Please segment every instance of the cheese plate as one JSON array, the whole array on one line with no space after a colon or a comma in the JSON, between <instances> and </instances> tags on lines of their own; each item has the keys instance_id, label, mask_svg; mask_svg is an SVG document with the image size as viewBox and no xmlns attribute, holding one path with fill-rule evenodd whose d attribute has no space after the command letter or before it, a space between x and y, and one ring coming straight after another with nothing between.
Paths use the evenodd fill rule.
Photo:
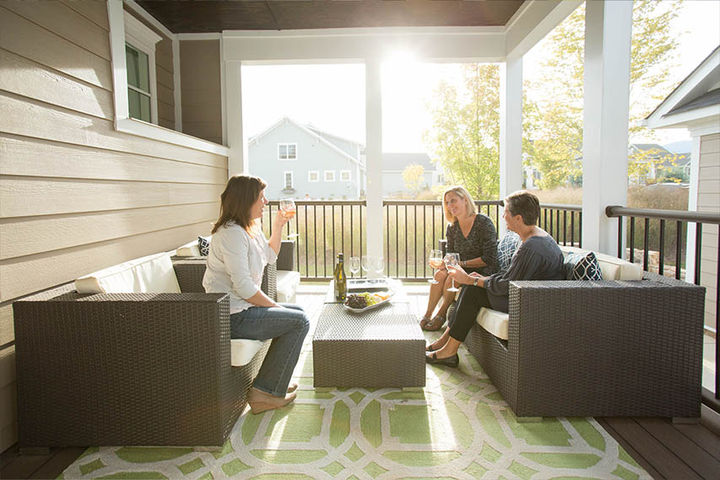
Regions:
<instances>
[{"instance_id":1,"label":"cheese plate","mask_svg":"<svg viewBox=\"0 0 720 480\"><path fill-rule=\"evenodd\" d=\"M365 292L354 294L349 294L343 305L345 309L354 313L362 313L377 308L390 302L394 293L388 289L384 291L376 292ZM358 303L352 301L352 297L365 297L365 302L368 302L368 297L372 299L375 303L361 307L354 307L349 305L352 303Z\"/></svg>"}]
</instances>

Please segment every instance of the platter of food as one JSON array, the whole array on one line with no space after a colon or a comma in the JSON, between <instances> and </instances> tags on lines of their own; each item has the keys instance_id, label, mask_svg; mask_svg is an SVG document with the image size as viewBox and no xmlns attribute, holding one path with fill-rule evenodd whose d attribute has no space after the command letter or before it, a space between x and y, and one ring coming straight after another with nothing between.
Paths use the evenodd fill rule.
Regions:
<instances>
[{"instance_id":1,"label":"platter of food","mask_svg":"<svg viewBox=\"0 0 720 480\"><path fill-rule=\"evenodd\" d=\"M342 304L346 310L356 313L361 313L381 306L390 302L393 294L393 291L385 290L387 291L373 292L352 293L348 295L346 301Z\"/></svg>"}]
</instances>

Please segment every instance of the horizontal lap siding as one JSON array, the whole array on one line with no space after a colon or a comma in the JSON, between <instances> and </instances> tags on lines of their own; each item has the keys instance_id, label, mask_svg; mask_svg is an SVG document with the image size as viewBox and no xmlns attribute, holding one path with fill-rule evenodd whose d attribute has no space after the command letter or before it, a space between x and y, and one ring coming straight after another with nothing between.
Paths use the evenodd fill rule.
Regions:
<instances>
[{"instance_id":1,"label":"horizontal lap siding","mask_svg":"<svg viewBox=\"0 0 720 480\"><path fill-rule=\"evenodd\" d=\"M698 198L698 211L720 214L720 134L701 136L700 147ZM716 314L716 299L718 248L718 225L706 225L703 230L701 256L701 284L706 287L705 318L705 325L715 329L717 325Z\"/></svg>"},{"instance_id":2,"label":"horizontal lap siding","mask_svg":"<svg viewBox=\"0 0 720 480\"><path fill-rule=\"evenodd\" d=\"M137 257L171 249L209 231L219 209L218 198L227 178L227 157L117 132L114 128L112 86L108 24L105 2L78 2L67 0L42 2L0 1L0 208L0 347L0 401L0 452L17 440L15 397L14 333L11 300L71 280L84 274ZM172 45L165 37L156 48L159 124L174 128L174 94Z\"/></svg>"}]
</instances>

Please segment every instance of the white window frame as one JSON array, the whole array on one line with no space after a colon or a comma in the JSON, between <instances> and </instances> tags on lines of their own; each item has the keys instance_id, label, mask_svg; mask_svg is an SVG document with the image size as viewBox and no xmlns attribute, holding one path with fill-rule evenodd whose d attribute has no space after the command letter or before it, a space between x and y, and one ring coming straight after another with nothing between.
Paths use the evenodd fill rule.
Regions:
<instances>
[{"instance_id":1,"label":"white window frame","mask_svg":"<svg viewBox=\"0 0 720 480\"><path fill-rule=\"evenodd\" d=\"M349 170L341 170L340 173L340 181L343 182L350 182L351 180L351 171Z\"/></svg>"},{"instance_id":2,"label":"white window frame","mask_svg":"<svg viewBox=\"0 0 720 480\"><path fill-rule=\"evenodd\" d=\"M110 28L110 42L113 85L114 123L116 131L203 151L226 156L230 156L230 150L225 146L166 128L129 117L129 109L127 89L127 71L125 47L126 39L125 12L123 6L124 2L135 11L142 9L131 0L107 0L108 17ZM167 30L165 35L176 43L176 36ZM151 80L151 84L156 88L156 81ZM175 51L173 55L179 55ZM176 94L180 91L178 87Z\"/></svg>"},{"instance_id":3,"label":"white window frame","mask_svg":"<svg viewBox=\"0 0 720 480\"><path fill-rule=\"evenodd\" d=\"M162 38L128 12L124 10L125 42L148 56L149 88L151 116L151 123L157 125L158 121L157 102L157 88L156 65L155 57L156 45ZM126 79L126 88L130 88L127 84Z\"/></svg>"},{"instance_id":4,"label":"white window frame","mask_svg":"<svg viewBox=\"0 0 720 480\"><path fill-rule=\"evenodd\" d=\"M324 170L324 172L323 176L324 182L329 183L335 182L336 180L335 170Z\"/></svg>"},{"instance_id":5,"label":"white window frame","mask_svg":"<svg viewBox=\"0 0 720 480\"><path fill-rule=\"evenodd\" d=\"M292 171L284 171L283 174L282 180L283 190L287 190L294 189L294 172ZM290 186L287 185L287 177L288 173L290 176Z\"/></svg>"},{"instance_id":6,"label":"white window frame","mask_svg":"<svg viewBox=\"0 0 720 480\"><path fill-rule=\"evenodd\" d=\"M278 143L277 146L277 157L279 161L296 161L298 156L298 152L297 143L291 143L286 142L282 143ZM287 147L292 146L296 147L295 148L295 154L294 158L282 158L281 155L280 151L283 146Z\"/></svg>"},{"instance_id":7,"label":"white window frame","mask_svg":"<svg viewBox=\"0 0 720 480\"><path fill-rule=\"evenodd\" d=\"M318 183L320 180L320 172L317 170L312 170L308 171L308 182L311 183ZM315 176L314 180L312 177L313 173Z\"/></svg>"}]
</instances>

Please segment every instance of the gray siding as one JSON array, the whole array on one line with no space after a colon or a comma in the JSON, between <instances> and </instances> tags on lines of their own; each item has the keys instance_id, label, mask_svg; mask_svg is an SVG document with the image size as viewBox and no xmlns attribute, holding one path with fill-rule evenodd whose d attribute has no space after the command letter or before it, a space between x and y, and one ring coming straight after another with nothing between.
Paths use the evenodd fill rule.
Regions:
<instances>
[{"instance_id":1,"label":"gray siding","mask_svg":"<svg viewBox=\"0 0 720 480\"><path fill-rule=\"evenodd\" d=\"M15 397L15 358L12 301L24 295L70 281L82 275L141 256L172 249L201 234L207 234L218 213L218 199L227 177L227 157L117 132L114 128L112 82L106 2L47 1L43 2L5 1L0 3L0 163L0 345L6 346L0 350L0 452L17 441ZM170 68L172 62L158 50L158 62ZM175 121L168 113L159 117L170 126ZM170 81L158 72L158 83Z\"/></svg>"},{"instance_id":2,"label":"gray siding","mask_svg":"<svg viewBox=\"0 0 720 480\"><path fill-rule=\"evenodd\" d=\"M288 197L298 199L358 199L358 179L356 163L316 136L299 127L291 121L287 120L254 140L249 146L249 171L253 174L262 177L268 184L265 195L271 200ZM280 143L297 143L297 160L278 160L278 147ZM294 191L282 191L285 171L293 171ZM308 182L308 171L319 171L319 182ZM335 171L335 182L326 182L324 176L326 170ZM350 182L340 181L341 170L349 170L351 174Z\"/></svg>"}]
</instances>

